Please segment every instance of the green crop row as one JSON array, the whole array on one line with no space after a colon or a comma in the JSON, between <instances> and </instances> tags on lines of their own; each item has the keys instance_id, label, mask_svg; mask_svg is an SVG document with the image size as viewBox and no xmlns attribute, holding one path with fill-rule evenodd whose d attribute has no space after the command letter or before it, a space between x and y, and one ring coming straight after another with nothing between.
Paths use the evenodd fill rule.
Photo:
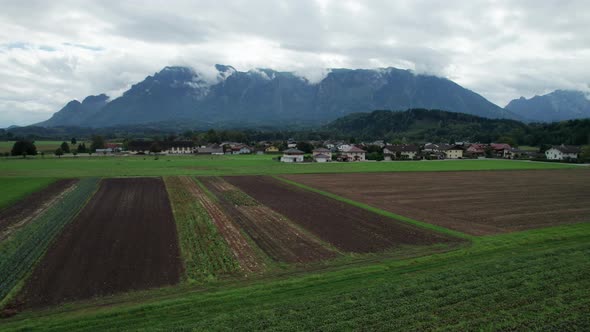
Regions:
<instances>
[{"instance_id":1,"label":"green crop row","mask_svg":"<svg viewBox=\"0 0 590 332\"><path fill-rule=\"evenodd\" d=\"M80 181L75 189L65 194L63 198L57 202L44 213L36 218L0 244L0 300L5 301L7 296L24 277L29 273L45 252L53 240L60 232L66 224L73 220L97 188L99 180L94 178L87 178Z\"/></svg>"},{"instance_id":2,"label":"green crop row","mask_svg":"<svg viewBox=\"0 0 590 332\"><path fill-rule=\"evenodd\" d=\"M239 266L227 244L219 232L205 209L193 194L188 190L186 181L183 183L179 177L166 177L165 181L173 209L181 251L184 261L186 278L191 282L196 282L215 279L219 276L233 273L239 270ZM198 186L192 178L188 185Z\"/></svg>"}]
</instances>

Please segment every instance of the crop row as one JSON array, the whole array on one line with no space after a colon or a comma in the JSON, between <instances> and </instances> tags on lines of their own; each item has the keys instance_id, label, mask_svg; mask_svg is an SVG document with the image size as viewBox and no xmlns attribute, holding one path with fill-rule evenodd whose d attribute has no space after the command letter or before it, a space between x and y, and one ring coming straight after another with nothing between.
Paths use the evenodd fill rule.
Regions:
<instances>
[{"instance_id":1,"label":"crop row","mask_svg":"<svg viewBox=\"0 0 590 332\"><path fill-rule=\"evenodd\" d=\"M193 179L186 177L166 177L165 181L176 222L177 230L181 252L184 262L186 276L189 281L208 279L213 279L220 275L229 274L239 270L239 266L226 242L221 235L203 206L190 191L196 184Z\"/></svg>"},{"instance_id":2,"label":"crop row","mask_svg":"<svg viewBox=\"0 0 590 332\"><path fill-rule=\"evenodd\" d=\"M98 186L98 179L88 178L79 182L75 189L65 194L63 198L57 202L44 213L36 218L0 244L0 300L5 298L11 291L27 274L44 253L54 238L58 235L65 225L71 221L78 213Z\"/></svg>"}]
</instances>

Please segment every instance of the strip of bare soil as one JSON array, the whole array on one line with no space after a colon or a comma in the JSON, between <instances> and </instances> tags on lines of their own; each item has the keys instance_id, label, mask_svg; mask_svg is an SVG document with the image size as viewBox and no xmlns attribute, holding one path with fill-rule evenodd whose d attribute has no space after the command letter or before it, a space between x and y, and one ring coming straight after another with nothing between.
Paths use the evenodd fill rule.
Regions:
<instances>
[{"instance_id":1,"label":"strip of bare soil","mask_svg":"<svg viewBox=\"0 0 590 332\"><path fill-rule=\"evenodd\" d=\"M219 231L227 242L240 266L246 272L254 272L264 270L264 263L259 257L242 234L239 229L217 204L196 184L194 180L189 177L181 177L181 180L194 197L199 200L214 222Z\"/></svg>"},{"instance_id":2,"label":"strip of bare soil","mask_svg":"<svg viewBox=\"0 0 590 332\"><path fill-rule=\"evenodd\" d=\"M121 178L103 180L100 188L75 220L67 226L62 233L50 247L42 260L36 267L18 299L27 307L39 307L126 291L157 287L178 283L181 274L182 264L179 258L176 230L170 205L165 187L161 179L153 178Z\"/></svg>"},{"instance_id":3,"label":"strip of bare soil","mask_svg":"<svg viewBox=\"0 0 590 332\"><path fill-rule=\"evenodd\" d=\"M267 176L236 176L223 178L228 182L236 186L258 201L290 219L324 240L345 251L362 253L373 252L379 252L404 245L428 245L436 243L448 243L459 241L449 236L420 228L382 216L360 208L327 197L313 192L298 188Z\"/></svg>"},{"instance_id":4,"label":"strip of bare soil","mask_svg":"<svg viewBox=\"0 0 590 332\"><path fill-rule=\"evenodd\" d=\"M487 235L571 223L590 221L590 170L586 169L570 170L489 171L469 172L434 172L392 173L287 175L283 177L318 189L323 190L391 212L474 235Z\"/></svg>"},{"instance_id":5,"label":"strip of bare soil","mask_svg":"<svg viewBox=\"0 0 590 332\"><path fill-rule=\"evenodd\" d=\"M12 205L4 209L0 210L0 240L6 238L11 229L22 226L42 213L66 191L74 186L78 181L78 179L61 179L50 184L42 190L33 193Z\"/></svg>"},{"instance_id":6,"label":"strip of bare soil","mask_svg":"<svg viewBox=\"0 0 590 332\"><path fill-rule=\"evenodd\" d=\"M220 178L204 177L200 179L217 198L224 209L242 228L265 253L275 261L291 263L302 263L333 258L337 255L332 251L326 248L317 240L293 226L286 218L265 206L261 205L257 202Z\"/></svg>"}]
</instances>

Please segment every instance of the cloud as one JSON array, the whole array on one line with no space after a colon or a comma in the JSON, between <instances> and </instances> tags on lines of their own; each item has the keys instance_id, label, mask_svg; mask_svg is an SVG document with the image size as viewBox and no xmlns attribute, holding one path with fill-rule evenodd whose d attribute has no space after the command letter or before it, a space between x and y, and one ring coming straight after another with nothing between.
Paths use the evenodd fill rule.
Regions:
<instances>
[{"instance_id":1,"label":"cloud","mask_svg":"<svg viewBox=\"0 0 590 332\"><path fill-rule=\"evenodd\" d=\"M104 92L115 98L136 82L169 65L189 65L209 80L216 80L215 63L231 65L242 72L261 67L292 72L314 82L320 81L331 68L374 68L391 66L449 78L502 106L512 99L521 96L529 97L562 88L588 91L590 56L590 38L587 32L590 19L590 6L587 1L482 0L478 1L389 1L317 0L283 1L241 0L213 1L115 1L66 0L54 1L3 1L0 17L0 127L15 124L22 125L44 120L70 100Z\"/></svg>"}]
</instances>

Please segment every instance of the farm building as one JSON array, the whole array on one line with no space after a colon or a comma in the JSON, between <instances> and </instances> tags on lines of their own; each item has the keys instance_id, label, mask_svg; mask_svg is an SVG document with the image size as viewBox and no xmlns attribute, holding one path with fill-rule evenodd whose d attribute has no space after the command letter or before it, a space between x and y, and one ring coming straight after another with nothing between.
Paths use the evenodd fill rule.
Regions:
<instances>
[{"instance_id":1,"label":"farm building","mask_svg":"<svg viewBox=\"0 0 590 332\"><path fill-rule=\"evenodd\" d=\"M202 146L198 148L196 148L196 153L199 154L204 154L219 155L223 155L223 148L216 144L206 146Z\"/></svg>"},{"instance_id":2,"label":"farm building","mask_svg":"<svg viewBox=\"0 0 590 332\"><path fill-rule=\"evenodd\" d=\"M355 146L351 146L350 148L345 151L342 152L339 158L340 161L365 161L366 159L365 155L366 151Z\"/></svg>"},{"instance_id":3,"label":"farm building","mask_svg":"<svg viewBox=\"0 0 590 332\"><path fill-rule=\"evenodd\" d=\"M332 151L326 148L320 147L321 148L317 148L312 151L312 156L315 158L316 155L323 155L327 156L330 161L332 157Z\"/></svg>"},{"instance_id":4,"label":"farm building","mask_svg":"<svg viewBox=\"0 0 590 332\"><path fill-rule=\"evenodd\" d=\"M253 152L253 149L248 146L244 144L236 144L238 145L234 145L230 146L229 150L226 150L226 153L229 152L229 154L235 154L233 155L240 154L249 154Z\"/></svg>"},{"instance_id":5,"label":"farm building","mask_svg":"<svg viewBox=\"0 0 590 332\"><path fill-rule=\"evenodd\" d=\"M577 159L580 152L580 148L575 146L567 146L563 144L559 146L552 146L550 149L546 150L545 155L548 160L572 160Z\"/></svg>"},{"instance_id":6,"label":"farm building","mask_svg":"<svg viewBox=\"0 0 590 332\"><path fill-rule=\"evenodd\" d=\"M280 152L278 148L279 147L273 146L268 146L264 151L267 153L278 153Z\"/></svg>"},{"instance_id":7,"label":"farm building","mask_svg":"<svg viewBox=\"0 0 590 332\"><path fill-rule=\"evenodd\" d=\"M469 146L465 151L465 155L467 155L473 157L484 157L485 153L486 145L482 144L475 143L470 145Z\"/></svg>"},{"instance_id":8,"label":"farm building","mask_svg":"<svg viewBox=\"0 0 590 332\"><path fill-rule=\"evenodd\" d=\"M191 154L197 151L192 141L176 141L166 142L144 141L131 141L128 145L128 151L133 154L149 154L152 150L157 148L158 153L169 154Z\"/></svg>"},{"instance_id":9,"label":"farm building","mask_svg":"<svg viewBox=\"0 0 590 332\"><path fill-rule=\"evenodd\" d=\"M316 162L330 162L332 159L331 154L314 154L313 156L313 160Z\"/></svg>"},{"instance_id":10,"label":"farm building","mask_svg":"<svg viewBox=\"0 0 590 332\"><path fill-rule=\"evenodd\" d=\"M280 160L281 162L292 163L299 162L303 162L304 160L304 152L294 148L292 148L284 151L283 150L283 155Z\"/></svg>"},{"instance_id":11,"label":"farm building","mask_svg":"<svg viewBox=\"0 0 590 332\"><path fill-rule=\"evenodd\" d=\"M511 156L511 152L512 148L509 144L501 143L494 143L490 144L490 147L495 158L510 158Z\"/></svg>"},{"instance_id":12,"label":"farm building","mask_svg":"<svg viewBox=\"0 0 590 332\"><path fill-rule=\"evenodd\" d=\"M444 147L445 158L448 159L462 159L463 157L463 150L461 146L457 145L448 145Z\"/></svg>"},{"instance_id":13,"label":"farm building","mask_svg":"<svg viewBox=\"0 0 590 332\"><path fill-rule=\"evenodd\" d=\"M413 144L399 144L397 145L389 145L384 148L383 153L386 160L415 159L419 152L419 147Z\"/></svg>"}]
</instances>

